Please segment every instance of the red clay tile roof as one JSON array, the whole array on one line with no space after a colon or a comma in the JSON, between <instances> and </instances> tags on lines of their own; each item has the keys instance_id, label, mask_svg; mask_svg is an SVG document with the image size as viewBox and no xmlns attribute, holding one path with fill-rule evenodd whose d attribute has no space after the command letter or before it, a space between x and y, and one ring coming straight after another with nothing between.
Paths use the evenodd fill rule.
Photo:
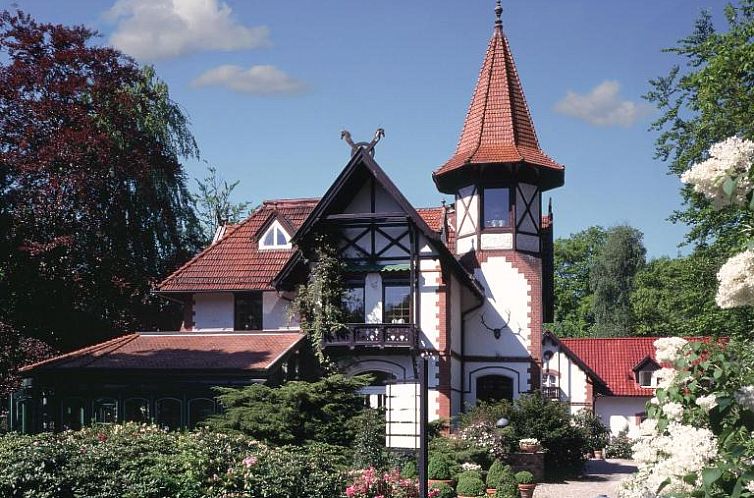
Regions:
<instances>
[{"instance_id":1,"label":"red clay tile roof","mask_svg":"<svg viewBox=\"0 0 754 498\"><path fill-rule=\"evenodd\" d=\"M22 373L56 370L90 369L103 370L220 370L263 371L272 367L304 338L303 334L296 332L270 333L262 332L241 332L211 333L188 332L184 333L135 333L119 337L106 342L68 353L21 368Z\"/></svg>"},{"instance_id":2,"label":"red clay tile roof","mask_svg":"<svg viewBox=\"0 0 754 498\"><path fill-rule=\"evenodd\" d=\"M508 42L500 26L496 26L488 47L455 154L435 172L436 178L468 164L503 163L514 163L525 162L534 166L562 171L563 166L551 159L540 149L535 130Z\"/></svg>"},{"instance_id":3,"label":"red clay tile roof","mask_svg":"<svg viewBox=\"0 0 754 498\"><path fill-rule=\"evenodd\" d=\"M434 232L440 232L442 228L443 217L445 208L441 207L430 207L426 208L416 208L417 212L420 216Z\"/></svg>"},{"instance_id":4,"label":"red clay tile roof","mask_svg":"<svg viewBox=\"0 0 754 498\"><path fill-rule=\"evenodd\" d=\"M636 379L633 369L640 362L647 357L652 358L656 363L655 350L653 344L657 337L628 337L624 338L570 338L558 339L561 343L599 376L605 382L610 393L615 396L654 396L654 389L640 387ZM709 338L687 338L692 341L707 341Z\"/></svg>"},{"instance_id":5,"label":"red clay tile roof","mask_svg":"<svg viewBox=\"0 0 754 498\"><path fill-rule=\"evenodd\" d=\"M284 199L280 200L267 201L244 221L229 228L221 239L207 248L177 270L157 286L157 291L166 293L185 292L252 290L270 289L272 280L294 254L295 250L259 250L255 233L273 216L281 217L286 224L298 229L317 203L319 199Z\"/></svg>"}]
</instances>

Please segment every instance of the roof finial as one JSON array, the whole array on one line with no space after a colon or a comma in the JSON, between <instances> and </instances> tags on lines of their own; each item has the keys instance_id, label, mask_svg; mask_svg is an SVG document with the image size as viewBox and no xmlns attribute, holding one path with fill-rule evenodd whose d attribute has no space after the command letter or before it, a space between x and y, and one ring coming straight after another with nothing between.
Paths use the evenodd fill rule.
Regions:
<instances>
[{"instance_id":1,"label":"roof finial","mask_svg":"<svg viewBox=\"0 0 754 498\"><path fill-rule=\"evenodd\" d=\"M495 27L497 28L501 28L502 26L502 22L501 18L503 10L501 3L501 0L497 0L496 3L495 12L496 16Z\"/></svg>"}]
</instances>

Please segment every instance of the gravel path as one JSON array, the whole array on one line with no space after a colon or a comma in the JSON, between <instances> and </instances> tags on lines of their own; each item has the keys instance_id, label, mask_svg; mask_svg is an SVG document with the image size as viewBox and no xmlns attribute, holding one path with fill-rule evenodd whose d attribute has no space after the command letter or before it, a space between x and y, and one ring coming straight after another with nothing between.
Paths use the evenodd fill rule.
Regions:
<instances>
[{"instance_id":1,"label":"gravel path","mask_svg":"<svg viewBox=\"0 0 754 498\"><path fill-rule=\"evenodd\" d=\"M556 483L544 483L537 486L533 498L594 498L602 494L612 498L617 498L617 490L619 482L629 474L635 471L636 467L631 460L624 460L613 459L609 460L591 460L587 462L585 475L577 479Z\"/></svg>"}]
</instances>

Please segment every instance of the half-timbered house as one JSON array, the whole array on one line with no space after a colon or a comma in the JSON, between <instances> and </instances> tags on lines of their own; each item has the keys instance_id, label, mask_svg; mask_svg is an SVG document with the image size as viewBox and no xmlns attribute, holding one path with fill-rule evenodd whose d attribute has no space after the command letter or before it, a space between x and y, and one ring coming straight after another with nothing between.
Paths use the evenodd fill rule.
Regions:
<instances>
[{"instance_id":1,"label":"half-timbered house","mask_svg":"<svg viewBox=\"0 0 754 498\"><path fill-rule=\"evenodd\" d=\"M303 374L299 352L305 340L290 309L297 285L305 281L312 264L301 250L322 233L329 233L346 268L343 305L348 329L325 340L325 348L347 374L374 373L376 384L366 392L377 405L385 402L389 387L416 380L418 354L429 354L429 418L451 417L478 400L512 399L541 386L542 325L552 315L552 210L542 211L544 193L564 184L564 167L545 154L540 146L498 10L495 24L455 153L431 175L437 190L453 197L454 203L415 209L374 158L374 144L354 144L350 160L325 194L315 199L284 199L267 201L245 221L222 229L211 245L168 277L155 290L161 296L183 303L184 317L181 331L131 334L24 368L24 390L14 398L13 419L27 430L80 426L90 420L153 420L169 426L189 426L215 409L210 387L258 382L279 383Z\"/></svg>"}]
</instances>

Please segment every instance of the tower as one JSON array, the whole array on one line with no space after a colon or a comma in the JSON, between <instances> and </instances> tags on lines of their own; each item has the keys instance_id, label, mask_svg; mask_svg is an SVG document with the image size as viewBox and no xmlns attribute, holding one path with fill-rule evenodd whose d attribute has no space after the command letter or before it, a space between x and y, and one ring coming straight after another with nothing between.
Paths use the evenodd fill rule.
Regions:
<instances>
[{"instance_id":1,"label":"tower","mask_svg":"<svg viewBox=\"0 0 754 498\"><path fill-rule=\"evenodd\" d=\"M501 18L502 7L497 0L495 24L456 150L450 159L432 174L439 191L455 196L456 253L486 288L486 303L477 311L466 316L464 376L468 375L472 385L466 392L466 401L473 401L481 397L474 386L473 368L490 375L511 378L513 397L539 385L539 370L543 318L548 313L543 303L550 303L547 276L551 267L551 216L542 217L542 193L564 184L564 167L546 155L540 147L509 45L503 30Z\"/></svg>"}]
</instances>

